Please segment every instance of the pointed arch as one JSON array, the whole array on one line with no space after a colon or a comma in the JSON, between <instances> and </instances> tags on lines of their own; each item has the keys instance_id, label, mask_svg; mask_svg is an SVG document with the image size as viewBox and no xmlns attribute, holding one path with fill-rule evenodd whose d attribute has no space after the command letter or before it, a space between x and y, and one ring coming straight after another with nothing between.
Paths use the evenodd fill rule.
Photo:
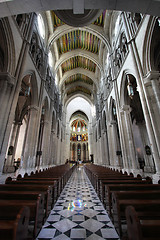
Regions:
<instances>
[{"instance_id":1,"label":"pointed arch","mask_svg":"<svg viewBox=\"0 0 160 240\"><path fill-rule=\"evenodd\" d=\"M0 42L0 53L2 58L3 56L3 66L1 62L2 68L2 72L8 72L12 75L14 75L15 69L16 58L15 55L15 46L13 37L12 32L10 25L10 24L7 18L1 18L0 21L0 37L1 35Z\"/></svg>"}]
</instances>

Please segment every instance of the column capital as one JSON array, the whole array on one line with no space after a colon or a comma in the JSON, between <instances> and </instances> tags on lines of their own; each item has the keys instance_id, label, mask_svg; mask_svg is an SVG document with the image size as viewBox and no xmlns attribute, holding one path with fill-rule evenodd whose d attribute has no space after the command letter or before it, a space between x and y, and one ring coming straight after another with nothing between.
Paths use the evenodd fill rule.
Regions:
<instances>
[{"instance_id":1,"label":"column capital","mask_svg":"<svg viewBox=\"0 0 160 240\"><path fill-rule=\"evenodd\" d=\"M149 71L144 77L144 79L152 80L159 79L160 76L160 72L158 71Z\"/></svg>"},{"instance_id":2,"label":"column capital","mask_svg":"<svg viewBox=\"0 0 160 240\"><path fill-rule=\"evenodd\" d=\"M51 121L45 120L44 119L44 124L47 124L47 126L50 122Z\"/></svg>"},{"instance_id":3,"label":"column capital","mask_svg":"<svg viewBox=\"0 0 160 240\"><path fill-rule=\"evenodd\" d=\"M110 125L116 125L118 123L114 120L111 120L110 123Z\"/></svg>"},{"instance_id":4,"label":"column capital","mask_svg":"<svg viewBox=\"0 0 160 240\"><path fill-rule=\"evenodd\" d=\"M22 121L18 121L18 125L21 126L23 124Z\"/></svg>"},{"instance_id":5,"label":"column capital","mask_svg":"<svg viewBox=\"0 0 160 240\"><path fill-rule=\"evenodd\" d=\"M21 126L23 124L22 121L21 121L18 120L13 122L15 126L16 125L19 126L17 125Z\"/></svg>"},{"instance_id":6,"label":"column capital","mask_svg":"<svg viewBox=\"0 0 160 240\"><path fill-rule=\"evenodd\" d=\"M30 105L28 108L29 111L33 110L38 111L39 109L40 108L35 105Z\"/></svg>"},{"instance_id":7,"label":"column capital","mask_svg":"<svg viewBox=\"0 0 160 240\"><path fill-rule=\"evenodd\" d=\"M123 105L120 107L120 111L123 112L131 112L132 109L131 109L130 105Z\"/></svg>"},{"instance_id":8,"label":"column capital","mask_svg":"<svg viewBox=\"0 0 160 240\"><path fill-rule=\"evenodd\" d=\"M3 72L1 73L0 74L0 81L7 81L8 85L13 86L14 86L15 82L15 76L14 78L11 74L10 76L10 73L5 72L7 73Z\"/></svg>"}]
</instances>

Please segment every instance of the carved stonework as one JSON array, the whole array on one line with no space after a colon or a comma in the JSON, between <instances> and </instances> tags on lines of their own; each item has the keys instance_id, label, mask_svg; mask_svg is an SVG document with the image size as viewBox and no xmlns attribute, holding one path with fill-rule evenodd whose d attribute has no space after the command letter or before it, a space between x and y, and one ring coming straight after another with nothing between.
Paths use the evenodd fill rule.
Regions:
<instances>
[{"instance_id":1,"label":"carved stonework","mask_svg":"<svg viewBox=\"0 0 160 240\"><path fill-rule=\"evenodd\" d=\"M119 70L120 68L122 63L121 52L120 48L119 47L116 49L115 56L115 60L114 58L115 65Z\"/></svg>"}]
</instances>

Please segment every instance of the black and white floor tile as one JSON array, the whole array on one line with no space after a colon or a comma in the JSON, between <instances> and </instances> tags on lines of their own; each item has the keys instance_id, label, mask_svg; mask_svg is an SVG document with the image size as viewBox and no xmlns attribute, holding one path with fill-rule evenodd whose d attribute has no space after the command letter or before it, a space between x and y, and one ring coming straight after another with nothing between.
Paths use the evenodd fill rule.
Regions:
<instances>
[{"instance_id":1,"label":"black and white floor tile","mask_svg":"<svg viewBox=\"0 0 160 240\"><path fill-rule=\"evenodd\" d=\"M70 240L101 240L105 239L110 240L118 240L119 238L110 219L91 184L82 167L78 167L75 171L66 185L64 189L45 223L36 240Z\"/></svg>"}]
</instances>

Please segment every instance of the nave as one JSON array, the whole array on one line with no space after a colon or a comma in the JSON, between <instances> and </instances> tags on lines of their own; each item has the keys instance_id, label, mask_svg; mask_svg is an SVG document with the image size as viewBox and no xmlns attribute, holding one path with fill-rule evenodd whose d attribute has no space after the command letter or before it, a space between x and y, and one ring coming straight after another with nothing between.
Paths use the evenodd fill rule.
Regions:
<instances>
[{"instance_id":1,"label":"nave","mask_svg":"<svg viewBox=\"0 0 160 240\"><path fill-rule=\"evenodd\" d=\"M49 240L53 239L58 240L65 240L69 239L76 240L84 240L82 239L91 240L100 240L104 239L113 240L118 240L119 238L109 217L105 210L89 180L84 171L83 167L77 168L72 175L66 185L60 196L43 227L38 236L36 240Z\"/></svg>"}]
</instances>

